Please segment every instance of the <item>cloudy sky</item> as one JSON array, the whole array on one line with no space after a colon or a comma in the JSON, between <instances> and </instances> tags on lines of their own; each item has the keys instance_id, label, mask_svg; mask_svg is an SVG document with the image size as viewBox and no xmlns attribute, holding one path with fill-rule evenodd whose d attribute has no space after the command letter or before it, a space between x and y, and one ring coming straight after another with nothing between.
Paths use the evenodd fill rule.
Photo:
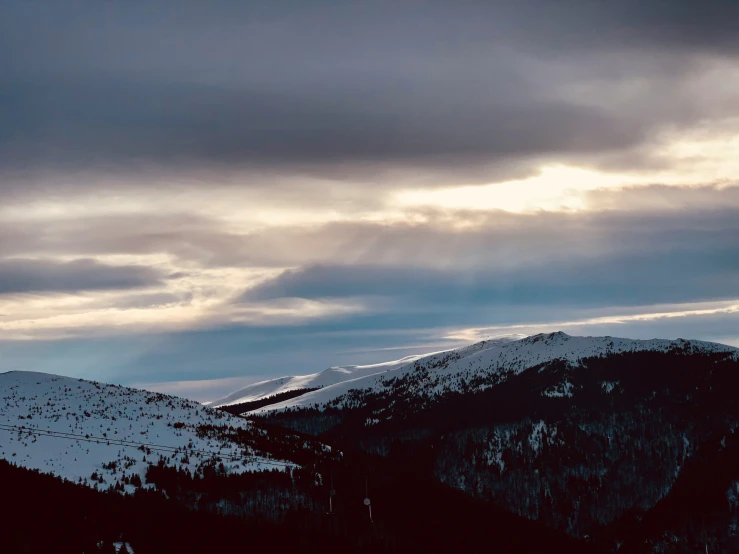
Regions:
<instances>
[{"instance_id":1,"label":"cloudy sky","mask_svg":"<svg viewBox=\"0 0 739 554\"><path fill-rule=\"evenodd\" d=\"M561 330L573 334L706 339L739 345L739 2L732 0L557 0L330 0L232 0L4 1L0 5L0 370L36 370L137 385L205 400L260 378L317 371L331 365L382 361L413 353L449 348L493 335Z\"/></svg>"}]
</instances>

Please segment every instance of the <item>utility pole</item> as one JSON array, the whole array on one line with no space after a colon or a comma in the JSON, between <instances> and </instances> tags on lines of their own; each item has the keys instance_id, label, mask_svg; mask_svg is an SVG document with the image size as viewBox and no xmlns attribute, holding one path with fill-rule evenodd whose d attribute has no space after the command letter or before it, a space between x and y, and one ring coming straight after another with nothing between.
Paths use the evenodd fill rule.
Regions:
<instances>
[{"instance_id":1,"label":"utility pole","mask_svg":"<svg viewBox=\"0 0 739 554\"><path fill-rule=\"evenodd\" d=\"M368 496L368 478L366 475L365 484L365 498L363 502L368 508L369 514L369 518L371 523L373 522L372 517L371 506L371 502Z\"/></svg>"}]
</instances>

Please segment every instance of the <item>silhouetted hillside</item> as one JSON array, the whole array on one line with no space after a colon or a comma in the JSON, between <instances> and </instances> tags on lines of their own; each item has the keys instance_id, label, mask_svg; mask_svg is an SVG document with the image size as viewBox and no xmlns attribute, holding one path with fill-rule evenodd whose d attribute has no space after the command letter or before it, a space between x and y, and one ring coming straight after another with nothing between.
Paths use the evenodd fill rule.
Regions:
<instances>
[{"instance_id":1,"label":"silhouetted hillside","mask_svg":"<svg viewBox=\"0 0 739 554\"><path fill-rule=\"evenodd\" d=\"M319 388L304 388L300 389L296 389L268 396L264 398L257 400L235 404L220 406L217 408L233 415L237 415L267 406L295 398L318 389Z\"/></svg>"}]
</instances>

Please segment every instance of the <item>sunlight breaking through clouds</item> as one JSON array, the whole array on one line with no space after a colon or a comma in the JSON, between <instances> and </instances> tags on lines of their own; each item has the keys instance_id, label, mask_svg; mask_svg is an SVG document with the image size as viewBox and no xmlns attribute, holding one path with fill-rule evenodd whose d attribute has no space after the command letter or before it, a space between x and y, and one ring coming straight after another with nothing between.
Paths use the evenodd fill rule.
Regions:
<instances>
[{"instance_id":1,"label":"sunlight breaking through clouds","mask_svg":"<svg viewBox=\"0 0 739 554\"><path fill-rule=\"evenodd\" d=\"M731 315L739 314L739 299L715 303L706 303L707 307L689 306L671 306L672 310L639 312L638 310L630 310L638 313L618 313L576 320L560 321L554 321L543 323L526 323L475 328L460 329L443 335L443 339L469 342L476 342L508 332L522 333L526 335L555 330L578 328L585 329L602 325L611 325L620 326L635 322L648 322L659 320L681 318L689 318L693 316ZM653 309L667 309L667 306L654 306Z\"/></svg>"},{"instance_id":2,"label":"sunlight breaking through clouds","mask_svg":"<svg viewBox=\"0 0 739 554\"><path fill-rule=\"evenodd\" d=\"M117 359L105 371L121 380L196 382L255 373L271 374L309 358L319 365L358 356L368 363L412 347L475 340L488 332L530 332L559 325L586 332L691 334L691 338L735 337L739 272L739 51L729 5L599 2L584 10L575 2L424 3L421 14L382 1L365 5L360 18L334 2L311 6L309 13L258 0L245 5L215 0L206 9L181 10L176 2L116 3L95 10L40 0L31 4L0 3L0 32L10 56L0 57L3 104L0 119L0 371L20 365L68 371L101 363L106 353L97 341L119 339ZM169 351L141 346L152 338L174 344ZM262 26L253 17L258 12L274 17L275 26ZM63 364L57 354L70 344L79 345ZM76 32L84 10L87 33Z\"/></svg>"},{"instance_id":3,"label":"sunlight breaking through clouds","mask_svg":"<svg viewBox=\"0 0 739 554\"><path fill-rule=\"evenodd\" d=\"M613 173L560 164L542 166L537 175L524 179L472 186L458 186L432 190L407 190L396 193L394 199L398 205L407 208L423 206L462 210L502 210L517 213L544 211L579 211L598 208L589 203L587 192L653 185L689 186L699 188L707 185L736 186L739 181L739 133L717 138L699 138L689 140L671 140L654 153L672 167L668 170L645 171L641 173Z\"/></svg>"}]
</instances>

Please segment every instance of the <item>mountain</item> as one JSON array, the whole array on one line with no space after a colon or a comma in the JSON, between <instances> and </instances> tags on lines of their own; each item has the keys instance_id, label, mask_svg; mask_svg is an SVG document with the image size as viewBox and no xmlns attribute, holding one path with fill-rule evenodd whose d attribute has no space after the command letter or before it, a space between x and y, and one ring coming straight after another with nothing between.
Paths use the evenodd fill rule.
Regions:
<instances>
[{"instance_id":1,"label":"mountain","mask_svg":"<svg viewBox=\"0 0 739 554\"><path fill-rule=\"evenodd\" d=\"M29 533L25 521L51 516L45 503L25 500L30 491L53 491L54 516L72 551L82 551L65 526L85 529L89 540L130 543L138 553L168 551L168 539L178 552L197 552L209 544L220 548L243 547L242 537L305 552L447 552L454 549L476 551L481 543L505 552L739 552L739 349L719 344L678 339L641 341L608 337L572 337L560 332L517 339L508 336L448 351L378 365L323 372L288 384L275 382L232 396L237 403L216 409L171 396L45 374L12 372L0 375L0 456L17 466L0 466L7 501L28 511L14 520L11 542L18 551L49 551L47 543ZM177 538L149 522L161 514L171 527L186 525ZM71 479L61 485L24 467ZM243 419L224 411L256 405ZM80 509L62 510L66 501ZM362 499L372 497L371 512Z\"/></svg>"},{"instance_id":2,"label":"mountain","mask_svg":"<svg viewBox=\"0 0 739 554\"><path fill-rule=\"evenodd\" d=\"M5 503L14 509L3 517L0 552L112 552L115 544L128 544L136 554L216 551L250 548L322 553L341 552L448 552L456 547L474 552L475 546L492 540L504 552L602 552L598 548L448 487L413 465L354 450L339 450L318 439L287 428L244 419L176 397L95 382L38 373L14 372L0 374L0 475ZM372 496L372 519L363 499ZM328 514L330 491L336 491Z\"/></svg>"},{"instance_id":3,"label":"mountain","mask_svg":"<svg viewBox=\"0 0 739 554\"><path fill-rule=\"evenodd\" d=\"M366 365L355 365L335 366L314 374L289 376L254 383L236 391L222 398L204 403L204 405L221 408L229 406L237 406L241 404L252 404L258 402L265 405L276 404L281 396L287 396L291 399L316 390L378 374L386 373L405 367L417 360L444 353L449 351L438 352L407 356L398 360ZM502 343L524 338L524 335L507 335L493 339L497 342ZM337 389L329 389L333 392Z\"/></svg>"},{"instance_id":4,"label":"mountain","mask_svg":"<svg viewBox=\"0 0 739 554\"><path fill-rule=\"evenodd\" d=\"M331 383L329 376L322 381L325 372L303 377L291 377L278 380L302 386L321 387L298 397L268 405L252 412L261 413L289 409L351 405L359 394L396 396L401 390L404 397L411 395L428 403L451 392L471 392L484 390L531 367L556 360L576 363L582 359L628 352L667 352L688 349L696 353L737 352L733 347L701 341L671 340L638 340L608 337L575 337L559 332L516 339L509 336L480 342L467 347L370 366L349 366L369 368L367 372L347 373L351 377ZM572 394L571 385L564 381L542 393L553 396L568 396ZM243 396L232 402L215 402L216 406L261 398L254 393ZM422 379L411 377L421 369L429 374ZM225 397L231 399L250 388ZM271 392L283 392L272 386Z\"/></svg>"},{"instance_id":5,"label":"mountain","mask_svg":"<svg viewBox=\"0 0 739 554\"><path fill-rule=\"evenodd\" d=\"M606 337L572 337L560 332L517 340L485 341L468 347L419 358L396 369L328 386L248 413L249 418L307 433L344 448L354 448L407 464L441 482L521 516L542 522L551 528L624 552L692 551L712 543L720 551L731 551L739 528L739 465L731 464L739 420L739 349L719 344L686 340L635 340ZM704 502L685 502L695 489L712 491Z\"/></svg>"},{"instance_id":6,"label":"mountain","mask_svg":"<svg viewBox=\"0 0 739 554\"><path fill-rule=\"evenodd\" d=\"M394 370L429 354L404 357L399 360L362 366L358 365L336 366L317 373L299 376L288 376L254 383L236 391L224 397L204 404L215 407L221 407L261 400L265 398L298 390L317 389L367 376Z\"/></svg>"},{"instance_id":7,"label":"mountain","mask_svg":"<svg viewBox=\"0 0 739 554\"><path fill-rule=\"evenodd\" d=\"M275 469L297 469L301 467L297 461L330 453L330 448L287 433L267 433L257 424L181 398L97 382L32 372L10 372L0 374L0 456L22 466L102 489L115 486L131 493L137 488L155 486L146 479L151 466L185 468L194 475L201 475L210 467L217 466L223 474L235 475Z\"/></svg>"},{"instance_id":8,"label":"mountain","mask_svg":"<svg viewBox=\"0 0 739 554\"><path fill-rule=\"evenodd\" d=\"M310 391L369 376L396 370L421 359L448 351L438 352L407 356L398 360L366 365L356 365L334 366L323 371L307 375L289 376L253 383L222 398L203 403L213 407L221 407L253 402L295 391ZM499 337L487 342L499 344L516 341L526 336L513 334Z\"/></svg>"}]
</instances>

